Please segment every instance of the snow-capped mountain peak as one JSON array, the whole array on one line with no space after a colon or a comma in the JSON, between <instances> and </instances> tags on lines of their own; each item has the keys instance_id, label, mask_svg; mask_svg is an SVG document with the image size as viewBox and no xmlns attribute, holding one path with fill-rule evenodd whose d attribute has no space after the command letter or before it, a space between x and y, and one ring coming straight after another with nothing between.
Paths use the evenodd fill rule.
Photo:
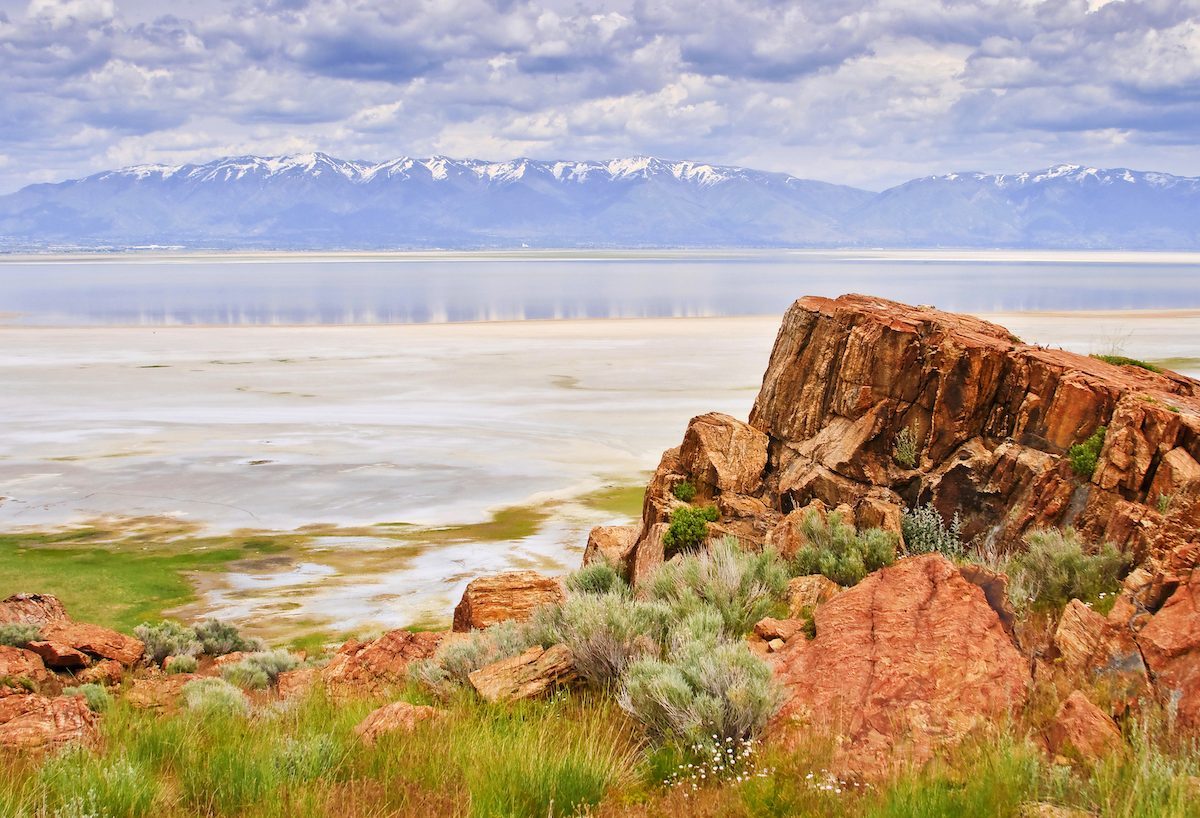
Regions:
<instances>
[{"instance_id":1,"label":"snow-capped mountain peak","mask_svg":"<svg viewBox=\"0 0 1200 818\"><path fill-rule=\"evenodd\" d=\"M620 247L771 246L1147 247L1200 249L1200 178L1066 163L1020 173L957 172L914 180L878 193L747 168L642 155L600 160L541 160L522 157L505 161L403 156L381 161L343 160L318 151L276 156L228 156L201 163L136 165L64 183L34 185L0 199L0 250L12 247L178 245L202 247L371 248L426 247L616 246Z\"/></svg>"}]
</instances>

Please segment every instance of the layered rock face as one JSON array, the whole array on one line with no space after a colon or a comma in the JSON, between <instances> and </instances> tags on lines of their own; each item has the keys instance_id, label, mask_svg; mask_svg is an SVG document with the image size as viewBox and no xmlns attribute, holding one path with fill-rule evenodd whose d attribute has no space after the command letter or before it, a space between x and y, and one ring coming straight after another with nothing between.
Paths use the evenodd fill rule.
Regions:
<instances>
[{"instance_id":1,"label":"layered rock face","mask_svg":"<svg viewBox=\"0 0 1200 818\"><path fill-rule=\"evenodd\" d=\"M784 318L748 424L716 413L693 418L680 447L666 452L648 488L641 522L626 566L633 574L662 560L661 534L678 502L671 490L685 480L697 488L697 502L715 503L722 515L712 532L732 534L749 544L773 543L785 551L793 514L817 501L859 525L897 528L900 509L930 502L948 519L959 513L964 534L1003 551L1018 548L1023 535L1035 527L1074 525L1090 542L1110 541L1130 553L1147 571L1137 604L1153 612L1185 581L1200 551L1200 381L1173 374L1115 365L1081 355L1024 344L1001 327L979 319L857 295L835 298L805 297L794 303ZM1086 480L1073 472L1066 452L1102 427L1108 428L1094 473ZM897 456L902 437L914 442L912 459Z\"/></svg>"},{"instance_id":2,"label":"layered rock face","mask_svg":"<svg viewBox=\"0 0 1200 818\"><path fill-rule=\"evenodd\" d=\"M843 736L835 763L859 772L875 772L904 761L926 761L936 749L964 738L970 731L1019 712L1025 701L1029 669L980 587L964 579L956 567L939 554L911 558L875 573L816 609L816 639L791 639L775 660L776 672L788 695L779 718L782 728L804 735L813 729Z\"/></svg>"}]
</instances>

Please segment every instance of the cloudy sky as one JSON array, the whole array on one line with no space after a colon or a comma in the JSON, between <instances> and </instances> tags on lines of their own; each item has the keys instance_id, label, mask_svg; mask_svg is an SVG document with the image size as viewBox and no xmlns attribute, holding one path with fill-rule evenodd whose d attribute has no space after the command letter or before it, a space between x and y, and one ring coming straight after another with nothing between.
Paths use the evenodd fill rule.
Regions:
<instances>
[{"instance_id":1,"label":"cloudy sky","mask_svg":"<svg viewBox=\"0 0 1200 818\"><path fill-rule=\"evenodd\" d=\"M465 157L604 158L642 153L745 165L878 189L914 176L953 170L1021 171L1066 161L1200 175L1200 0L607 0L424 0L0 0L0 191L136 163L201 161L234 153L276 154L320 150L351 160L437 154Z\"/></svg>"}]
</instances>

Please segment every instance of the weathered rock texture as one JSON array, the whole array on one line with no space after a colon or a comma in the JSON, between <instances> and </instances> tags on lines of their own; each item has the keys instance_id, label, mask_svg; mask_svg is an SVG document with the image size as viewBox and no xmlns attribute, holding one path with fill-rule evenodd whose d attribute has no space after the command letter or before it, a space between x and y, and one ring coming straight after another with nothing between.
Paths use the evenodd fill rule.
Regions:
<instances>
[{"instance_id":1,"label":"weathered rock texture","mask_svg":"<svg viewBox=\"0 0 1200 818\"><path fill-rule=\"evenodd\" d=\"M409 662L432 657L443 639L443 633L394 630L370 642L349 641L342 645L326 667L321 672L321 679L331 691L362 694L378 692L388 687L404 684Z\"/></svg>"},{"instance_id":2,"label":"weathered rock texture","mask_svg":"<svg viewBox=\"0 0 1200 818\"><path fill-rule=\"evenodd\" d=\"M49 698L36 694L24 695L0 695L0 749L15 749L26 750L48 748L75 741L88 740L94 737L97 717L89 708L82 696Z\"/></svg>"},{"instance_id":3,"label":"weathered rock texture","mask_svg":"<svg viewBox=\"0 0 1200 818\"><path fill-rule=\"evenodd\" d=\"M1175 701L1178 708L1178 717L1181 724L1194 728L1200 728L1200 570L1194 570L1188 583L1178 588L1163 607L1138 634L1138 642L1148 665L1156 678L1157 687L1164 699Z\"/></svg>"},{"instance_id":4,"label":"weathered rock texture","mask_svg":"<svg viewBox=\"0 0 1200 818\"><path fill-rule=\"evenodd\" d=\"M43 594L23 594L12 595L0 602L0 623L21 623L42 625L51 621L68 619L67 613L61 602L54 596Z\"/></svg>"},{"instance_id":5,"label":"weathered rock texture","mask_svg":"<svg viewBox=\"0 0 1200 818\"><path fill-rule=\"evenodd\" d=\"M27 691L30 687L39 690L45 685L52 684L55 679L54 674L47 669L41 657L33 651L8 646L0 645L0 688L10 688L18 692Z\"/></svg>"},{"instance_id":6,"label":"weathered rock texture","mask_svg":"<svg viewBox=\"0 0 1200 818\"><path fill-rule=\"evenodd\" d=\"M454 611L453 630L459 632L482 628L506 620L524 621L531 617L535 609L543 605L561 602L564 597L564 591L560 581L531 571L513 571L480 578L469 583L460 602Z\"/></svg>"},{"instance_id":7,"label":"weathered rock texture","mask_svg":"<svg viewBox=\"0 0 1200 818\"><path fill-rule=\"evenodd\" d=\"M841 735L838 763L842 768L870 775L884 770L891 764L927 760L937 749L954 744L975 729L1022 710L1029 680L1029 667L979 587L965 580L954 565L938 554L909 558L867 577L864 581L816 608L816 639L792 639L778 655L776 670L788 696L776 722L784 731L817 729Z\"/></svg>"},{"instance_id":8,"label":"weathered rock texture","mask_svg":"<svg viewBox=\"0 0 1200 818\"><path fill-rule=\"evenodd\" d=\"M1121 749L1122 737L1113 720L1079 691L1074 691L1062 704L1046 732L1047 748L1051 754L1092 762Z\"/></svg>"},{"instance_id":9,"label":"weathered rock texture","mask_svg":"<svg viewBox=\"0 0 1200 818\"><path fill-rule=\"evenodd\" d=\"M39 641L34 649L54 667L69 668L83 667L94 659L113 660L130 667L142 658L145 648L139 640L104 627L73 621L60 601L52 595L40 594L15 594L0 602L0 622L22 622L41 626Z\"/></svg>"},{"instance_id":10,"label":"weathered rock texture","mask_svg":"<svg viewBox=\"0 0 1200 818\"><path fill-rule=\"evenodd\" d=\"M419 722L445 717L446 711L429 706L411 704L402 700L384 706L370 713L353 730L365 744L372 745L384 734L398 731L411 732Z\"/></svg>"},{"instance_id":11,"label":"weathered rock texture","mask_svg":"<svg viewBox=\"0 0 1200 818\"><path fill-rule=\"evenodd\" d=\"M1055 630L1048 655L1055 669L1070 683L1102 684L1119 714L1132 705L1149 690L1149 680L1142 654L1130 629L1100 615L1078 600L1072 600L1066 607Z\"/></svg>"},{"instance_id":12,"label":"weathered rock texture","mask_svg":"<svg viewBox=\"0 0 1200 818\"><path fill-rule=\"evenodd\" d=\"M481 697L490 702L520 700L540 697L552 691L557 687L574 683L579 679L570 650L561 644L545 649L535 646L516 656L493 663L469 674L469 681Z\"/></svg>"}]
</instances>

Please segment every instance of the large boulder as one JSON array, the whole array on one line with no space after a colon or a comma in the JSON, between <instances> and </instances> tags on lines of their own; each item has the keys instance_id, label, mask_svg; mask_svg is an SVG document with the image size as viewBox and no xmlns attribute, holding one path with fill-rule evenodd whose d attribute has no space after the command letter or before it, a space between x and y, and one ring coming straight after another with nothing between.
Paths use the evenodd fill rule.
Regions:
<instances>
[{"instance_id":1,"label":"large boulder","mask_svg":"<svg viewBox=\"0 0 1200 818\"><path fill-rule=\"evenodd\" d=\"M874 574L815 609L816 639L792 639L774 661L787 698L775 723L786 734L796 730L801 735L814 728L840 736L836 762L839 769L868 775L884 773L891 765L928 760L937 749L955 744L976 728L995 723L1022 709L1030 679L1029 667L979 587L965 580L955 566L938 554L905 559Z\"/></svg>"},{"instance_id":2,"label":"large boulder","mask_svg":"<svg viewBox=\"0 0 1200 818\"><path fill-rule=\"evenodd\" d=\"M693 418L688 425L679 454L680 465L694 481L701 497L711 497L719 493L751 494L760 487L762 474L767 462L768 437L760 431L743 422L719 413L710 413Z\"/></svg>"},{"instance_id":3,"label":"large boulder","mask_svg":"<svg viewBox=\"0 0 1200 818\"><path fill-rule=\"evenodd\" d=\"M475 579L468 584L461 600L455 609L453 619L453 631L460 632L485 628L490 625L507 620L526 621L539 606L561 603L565 597L561 581L532 571L513 571Z\"/></svg>"},{"instance_id":4,"label":"large boulder","mask_svg":"<svg viewBox=\"0 0 1200 818\"><path fill-rule=\"evenodd\" d=\"M1092 702L1080 691L1076 690L1063 702L1046 731L1045 739L1048 751L1054 756L1064 756L1072 760L1094 762L1122 748L1122 738L1119 730L1111 718Z\"/></svg>"},{"instance_id":5,"label":"large boulder","mask_svg":"<svg viewBox=\"0 0 1200 818\"><path fill-rule=\"evenodd\" d=\"M1120 712L1132 704L1148 690L1149 682L1142 655L1131 631L1099 614L1077 599L1066 606L1053 635L1050 654L1056 668L1072 683L1101 683L1107 688L1109 696Z\"/></svg>"},{"instance_id":6,"label":"large boulder","mask_svg":"<svg viewBox=\"0 0 1200 818\"><path fill-rule=\"evenodd\" d=\"M45 686L55 683L55 676L46 667L42 658L33 651L4 645L0 645L0 689L11 689L18 692L25 691L40 690Z\"/></svg>"},{"instance_id":7,"label":"large boulder","mask_svg":"<svg viewBox=\"0 0 1200 818\"><path fill-rule=\"evenodd\" d=\"M511 701L542 697L558 687L575 683L579 678L571 651L562 644L545 649L535 646L516 656L495 662L469 674L468 679L478 694L488 702Z\"/></svg>"},{"instance_id":8,"label":"large boulder","mask_svg":"<svg viewBox=\"0 0 1200 818\"><path fill-rule=\"evenodd\" d=\"M419 723L444 717L447 711L429 706L411 704L402 700L384 706L368 714L353 730L367 746L375 744L379 737L385 734L395 732L412 732Z\"/></svg>"},{"instance_id":9,"label":"large boulder","mask_svg":"<svg viewBox=\"0 0 1200 818\"><path fill-rule=\"evenodd\" d=\"M12 595L0 602L0 623L19 623L43 625L52 621L69 619L64 606L55 596L44 594L30 594L23 593Z\"/></svg>"},{"instance_id":10,"label":"large boulder","mask_svg":"<svg viewBox=\"0 0 1200 818\"><path fill-rule=\"evenodd\" d=\"M40 640L28 643L27 648L41 657L47 666L56 669L81 669L91 665L91 657L84 653L68 645L54 641Z\"/></svg>"},{"instance_id":11,"label":"large boulder","mask_svg":"<svg viewBox=\"0 0 1200 818\"><path fill-rule=\"evenodd\" d=\"M173 711L178 707L184 686L191 681L204 677L197 674L169 674L155 673L148 676L133 679L123 694L123 698L132 706L139 709L155 710L167 712Z\"/></svg>"},{"instance_id":12,"label":"large boulder","mask_svg":"<svg viewBox=\"0 0 1200 818\"><path fill-rule=\"evenodd\" d=\"M1137 642L1153 676L1156 689L1164 700L1176 702L1179 724L1195 728L1200 727L1200 570L1193 570L1189 582L1179 587L1137 636Z\"/></svg>"},{"instance_id":13,"label":"large boulder","mask_svg":"<svg viewBox=\"0 0 1200 818\"><path fill-rule=\"evenodd\" d=\"M51 698L36 694L26 695L0 695L0 748L8 750L34 750L56 747L70 742L91 740L94 736L97 719L82 696L59 697Z\"/></svg>"},{"instance_id":14,"label":"large boulder","mask_svg":"<svg viewBox=\"0 0 1200 818\"><path fill-rule=\"evenodd\" d=\"M598 526L591 529L583 557L583 566L599 562L607 563L623 575L628 575L630 559L638 538L639 526Z\"/></svg>"},{"instance_id":15,"label":"large boulder","mask_svg":"<svg viewBox=\"0 0 1200 818\"><path fill-rule=\"evenodd\" d=\"M116 661L127 667L134 665L140 661L144 654L144 646L141 641L111 629L91 624L77 622L69 620L52 620L42 626L41 636L43 640L65 646L93 657Z\"/></svg>"},{"instance_id":16,"label":"large boulder","mask_svg":"<svg viewBox=\"0 0 1200 818\"><path fill-rule=\"evenodd\" d=\"M408 665L412 661L431 658L443 640L445 634L436 632L415 632L401 629L388 632L372 642L349 641L343 644L321 672L321 679L328 688L335 692L376 693L405 683Z\"/></svg>"}]
</instances>

